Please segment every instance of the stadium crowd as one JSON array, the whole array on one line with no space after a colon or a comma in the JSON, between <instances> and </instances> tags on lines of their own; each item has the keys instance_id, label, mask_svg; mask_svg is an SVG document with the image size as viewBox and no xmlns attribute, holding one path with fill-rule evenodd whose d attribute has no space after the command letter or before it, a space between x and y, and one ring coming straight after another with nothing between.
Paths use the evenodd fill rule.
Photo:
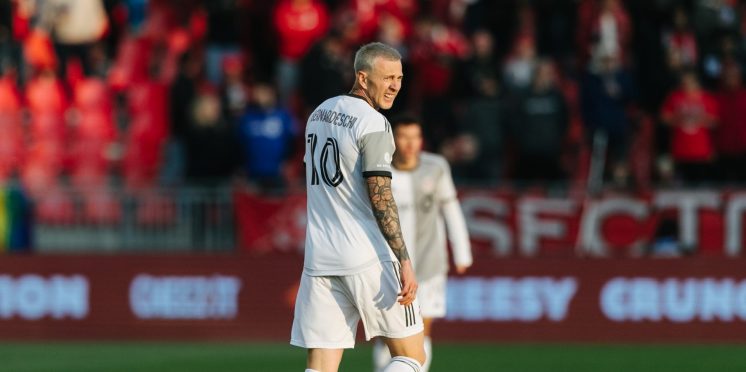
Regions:
<instances>
[{"instance_id":1,"label":"stadium crowd","mask_svg":"<svg viewBox=\"0 0 746 372\"><path fill-rule=\"evenodd\" d=\"M377 39L397 48L404 57L405 84L390 115L408 111L420 116L425 124L426 147L450 159L457 182L541 184L585 179L594 135L602 132L608 139L606 177L613 185L644 187L653 184L743 183L746 179L746 94L741 73L746 63L746 2L734 0L522 0L500 1L472 0L13 0L0 2L0 179L18 178L31 194L48 193L63 184L82 189L114 184L134 191L158 185L219 185L240 176L267 189L295 183L302 177L303 122L311 109L330 96L346 92L352 81L352 53L360 44Z\"/></svg>"}]
</instances>

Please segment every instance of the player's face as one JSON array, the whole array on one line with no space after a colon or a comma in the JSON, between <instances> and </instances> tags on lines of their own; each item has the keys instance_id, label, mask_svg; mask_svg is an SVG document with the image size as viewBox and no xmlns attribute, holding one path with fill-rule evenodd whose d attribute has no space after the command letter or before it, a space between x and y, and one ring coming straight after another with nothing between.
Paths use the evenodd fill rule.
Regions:
<instances>
[{"instance_id":1,"label":"player's face","mask_svg":"<svg viewBox=\"0 0 746 372\"><path fill-rule=\"evenodd\" d=\"M415 124L405 124L397 127L394 133L394 138L396 146L396 155L402 158L403 160L408 161L412 160L418 157L421 151L423 142L421 127Z\"/></svg>"},{"instance_id":2,"label":"player's face","mask_svg":"<svg viewBox=\"0 0 746 372\"><path fill-rule=\"evenodd\" d=\"M379 57L374 60L372 70L366 74L364 87L369 98L372 102L374 108L386 110L391 108L400 89L403 77L401 60L394 61Z\"/></svg>"}]
</instances>

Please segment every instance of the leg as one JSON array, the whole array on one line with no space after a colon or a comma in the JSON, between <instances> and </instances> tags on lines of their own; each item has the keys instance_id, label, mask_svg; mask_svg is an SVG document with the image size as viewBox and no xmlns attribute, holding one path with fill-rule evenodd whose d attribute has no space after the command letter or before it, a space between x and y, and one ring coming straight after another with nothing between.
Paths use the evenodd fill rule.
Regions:
<instances>
[{"instance_id":1,"label":"leg","mask_svg":"<svg viewBox=\"0 0 746 372\"><path fill-rule=\"evenodd\" d=\"M384 262L354 276L345 277L353 293L352 297L356 298L366 334L366 339L379 338L386 344L393 358L383 370L385 372L420 372L421 365L425 358L423 344L423 324L419 309L419 303L416 299L412 304L404 306L397 302L397 295L400 285L397 262Z\"/></svg>"},{"instance_id":2,"label":"leg","mask_svg":"<svg viewBox=\"0 0 746 372\"><path fill-rule=\"evenodd\" d=\"M315 349L308 349L307 364L307 369L309 369L320 372L337 372L341 361L343 353L343 349L323 349L317 348Z\"/></svg>"},{"instance_id":3,"label":"leg","mask_svg":"<svg viewBox=\"0 0 746 372\"><path fill-rule=\"evenodd\" d=\"M432 361L432 346L431 331L434 318L423 318L424 332L424 347L425 355L426 359L422 366L422 372L428 372Z\"/></svg>"},{"instance_id":4,"label":"leg","mask_svg":"<svg viewBox=\"0 0 746 372\"><path fill-rule=\"evenodd\" d=\"M383 372L387 365L391 361L391 356L388 349L383 340L379 337L374 339L373 350L373 370L376 372Z\"/></svg>"},{"instance_id":5,"label":"leg","mask_svg":"<svg viewBox=\"0 0 746 372\"><path fill-rule=\"evenodd\" d=\"M350 302L345 290L338 277L313 277L303 273L299 287L295 305L295 314L291 334L290 344L308 349L307 362L307 368L313 371L322 372L336 372L339 366L344 349L354 347L355 337L355 331L360 318L354 305Z\"/></svg>"},{"instance_id":6,"label":"leg","mask_svg":"<svg viewBox=\"0 0 746 372\"><path fill-rule=\"evenodd\" d=\"M435 319L444 317L446 313L446 287L447 279L446 275L440 275L429 279L421 281L418 291L418 298L420 303L423 319L424 347L426 359L421 370L425 372L429 371L433 358L432 343L431 338L433 323Z\"/></svg>"},{"instance_id":7,"label":"leg","mask_svg":"<svg viewBox=\"0 0 746 372\"><path fill-rule=\"evenodd\" d=\"M404 338L382 338L388 347L391 354L392 358L399 357L405 357L410 358L416 361L421 365L425 362L425 353L423 345L424 341L424 335L423 331L418 333ZM386 370L388 372L388 366Z\"/></svg>"}]
</instances>

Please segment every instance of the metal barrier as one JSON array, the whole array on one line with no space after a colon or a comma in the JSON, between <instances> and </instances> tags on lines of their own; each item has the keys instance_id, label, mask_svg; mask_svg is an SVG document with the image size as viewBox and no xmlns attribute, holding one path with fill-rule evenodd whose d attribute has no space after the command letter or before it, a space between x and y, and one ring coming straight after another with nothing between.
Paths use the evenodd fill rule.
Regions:
<instances>
[{"instance_id":1,"label":"metal barrier","mask_svg":"<svg viewBox=\"0 0 746 372\"><path fill-rule=\"evenodd\" d=\"M233 192L226 188L179 188L151 190L135 193L126 193L120 190L96 190L84 193L66 190L55 190L46 195L33 198L35 219L33 231L34 250L38 252L126 252L231 251L235 248L235 228Z\"/></svg>"}]
</instances>

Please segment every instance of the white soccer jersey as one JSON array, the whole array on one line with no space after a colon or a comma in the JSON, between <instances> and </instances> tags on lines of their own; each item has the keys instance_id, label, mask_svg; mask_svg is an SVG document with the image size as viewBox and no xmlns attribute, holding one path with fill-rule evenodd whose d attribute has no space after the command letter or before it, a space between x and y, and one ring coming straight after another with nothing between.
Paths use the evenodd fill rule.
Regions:
<instances>
[{"instance_id":1,"label":"white soccer jersey","mask_svg":"<svg viewBox=\"0 0 746 372\"><path fill-rule=\"evenodd\" d=\"M309 117L306 128L306 147L305 156L308 222L306 236L304 270L311 276L322 276L350 275L360 272L371 265L383 261L397 261L378 226L372 211L365 177L378 176L391 177L391 157L395 149L391 126L383 115L373 108L362 98L350 95L342 95L326 100Z\"/></svg>"},{"instance_id":2,"label":"white soccer jersey","mask_svg":"<svg viewBox=\"0 0 746 372\"><path fill-rule=\"evenodd\" d=\"M393 170L392 189L399 211L402 233L408 248L418 281L424 281L439 275L445 275L448 270L448 258L446 234L447 229L455 264L469 266L472 262L471 249L466 226L458 200L449 165L443 157L432 153L422 152L417 167L410 171Z\"/></svg>"}]
</instances>

